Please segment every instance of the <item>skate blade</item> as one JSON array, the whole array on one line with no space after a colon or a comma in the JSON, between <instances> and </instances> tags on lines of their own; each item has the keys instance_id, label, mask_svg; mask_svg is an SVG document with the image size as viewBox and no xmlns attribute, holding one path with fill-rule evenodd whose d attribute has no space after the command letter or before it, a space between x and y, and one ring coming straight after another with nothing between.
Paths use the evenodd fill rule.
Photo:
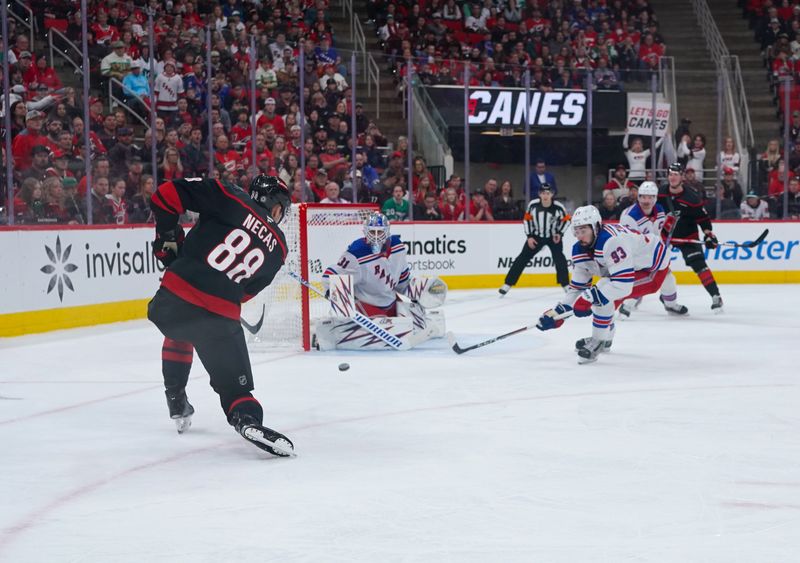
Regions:
<instances>
[{"instance_id":1,"label":"skate blade","mask_svg":"<svg viewBox=\"0 0 800 563\"><path fill-rule=\"evenodd\" d=\"M176 426L176 429L179 434L183 433L191 427L191 415L184 417L177 417L173 418Z\"/></svg>"},{"instance_id":2,"label":"skate blade","mask_svg":"<svg viewBox=\"0 0 800 563\"><path fill-rule=\"evenodd\" d=\"M678 317L689 316L689 312L688 311L684 313L681 312L668 309L664 309L667 311L668 315Z\"/></svg>"},{"instance_id":3,"label":"skate blade","mask_svg":"<svg viewBox=\"0 0 800 563\"><path fill-rule=\"evenodd\" d=\"M286 439L280 438L274 441L268 439L260 429L253 427L247 427L243 433L244 437L255 444L261 444L268 447L274 455L281 457L297 457L292 444Z\"/></svg>"},{"instance_id":4,"label":"skate blade","mask_svg":"<svg viewBox=\"0 0 800 563\"><path fill-rule=\"evenodd\" d=\"M592 363L597 361L598 357L599 356L595 356L590 358L585 358L579 355L578 360L578 364L581 365Z\"/></svg>"}]
</instances>

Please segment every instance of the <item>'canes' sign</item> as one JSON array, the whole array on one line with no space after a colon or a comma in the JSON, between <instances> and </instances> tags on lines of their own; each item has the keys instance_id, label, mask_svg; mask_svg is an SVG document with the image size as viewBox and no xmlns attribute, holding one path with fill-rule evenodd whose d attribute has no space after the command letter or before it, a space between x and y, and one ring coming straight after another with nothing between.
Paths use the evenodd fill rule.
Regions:
<instances>
[{"instance_id":1,"label":"'canes' sign","mask_svg":"<svg viewBox=\"0 0 800 563\"><path fill-rule=\"evenodd\" d=\"M628 96L628 107L626 125L628 133L643 135L652 135L653 125L653 116L652 97L648 95L630 93ZM657 100L655 118L655 132L657 137L661 137L668 133L668 129L671 107L670 103Z\"/></svg>"}]
</instances>

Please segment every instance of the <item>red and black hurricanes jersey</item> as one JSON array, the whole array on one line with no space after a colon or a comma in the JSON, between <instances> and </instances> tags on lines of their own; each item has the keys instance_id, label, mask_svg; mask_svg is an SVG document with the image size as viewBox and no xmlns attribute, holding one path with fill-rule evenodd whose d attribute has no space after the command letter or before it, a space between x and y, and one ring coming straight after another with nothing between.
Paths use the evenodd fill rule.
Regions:
<instances>
[{"instance_id":1,"label":"red and black hurricanes jersey","mask_svg":"<svg viewBox=\"0 0 800 563\"><path fill-rule=\"evenodd\" d=\"M693 189L685 186L680 194L674 195L669 192L668 186L662 186L659 191L658 201L667 212L678 211L679 215L673 234L673 238L698 238L698 226L703 230L711 230L712 226L710 218L704 206L704 198Z\"/></svg>"},{"instance_id":2,"label":"red and black hurricanes jersey","mask_svg":"<svg viewBox=\"0 0 800 563\"><path fill-rule=\"evenodd\" d=\"M184 300L224 317L239 320L241 303L250 299L271 283L286 259L287 249L284 234L264 209L252 200L246 192L236 187L228 187L216 180L197 178L175 179L161 184L152 196L150 204L156 218L156 231L161 232L171 230L178 224L179 216L187 210L199 213L199 219L187 235L179 256L165 272L161 285Z\"/></svg>"}]
</instances>

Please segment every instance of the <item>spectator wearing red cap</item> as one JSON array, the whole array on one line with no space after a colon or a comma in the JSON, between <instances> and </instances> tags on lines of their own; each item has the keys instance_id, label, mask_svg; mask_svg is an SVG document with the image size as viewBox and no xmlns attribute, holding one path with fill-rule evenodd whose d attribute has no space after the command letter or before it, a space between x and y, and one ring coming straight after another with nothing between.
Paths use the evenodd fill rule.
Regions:
<instances>
[{"instance_id":1,"label":"spectator wearing red cap","mask_svg":"<svg viewBox=\"0 0 800 563\"><path fill-rule=\"evenodd\" d=\"M723 166L723 178L718 189L718 197L724 200L732 201L735 207L737 208L741 206L743 197L743 191L741 186L735 177L735 170L729 166Z\"/></svg>"},{"instance_id":2,"label":"spectator wearing red cap","mask_svg":"<svg viewBox=\"0 0 800 563\"><path fill-rule=\"evenodd\" d=\"M57 148L51 153L51 158L52 166L46 170L47 177L52 176L57 177L63 180L65 178L74 178L73 172L69 170L69 165L70 155Z\"/></svg>"},{"instance_id":3,"label":"spectator wearing red cap","mask_svg":"<svg viewBox=\"0 0 800 563\"><path fill-rule=\"evenodd\" d=\"M39 145L48 146L48 141L47 137L41 134L44 117L43 113L37 110L32 110L26 113L25 124L26 128L14 138L12 148L12 154L14 161L14 165L17 170L23 172L27 170L31 167L34 147Z\"/></svg>"}]
</instances>

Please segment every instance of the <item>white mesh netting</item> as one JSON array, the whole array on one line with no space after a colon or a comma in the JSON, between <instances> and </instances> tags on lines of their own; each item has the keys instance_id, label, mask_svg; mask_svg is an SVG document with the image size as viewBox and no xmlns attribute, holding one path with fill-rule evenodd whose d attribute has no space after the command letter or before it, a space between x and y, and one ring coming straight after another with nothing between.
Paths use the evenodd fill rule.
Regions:
<instances>
[{"instance_id":1,"label":"white mesh netting","mask_svg":"<svg viewBox=\"0 0 800 563\"><path fill-rule=\"evenodd\" d=\"M286 262L271 285L242 307L242 316L249 324L255 324L261 316L262 307L265 312L263 325L256 335L248 334L250 349L256 351L278 347L302 348L304 325L316 318L327 316L328 302L311 292L307 292L309 311L308 318L304 319L302 286L288 275L287 270L303 276L302 261L307 263L307 279L318 288L322 290L322 275L326 267L336 262L340 256L351 242L363 235L362 227L369 214L376 206L345 205L294 204L280 226L286 237L288 253ZM300 248L304 238L305 248ZM300 235L305 229L305 237Z\"/></svg>"}]
</instances>

